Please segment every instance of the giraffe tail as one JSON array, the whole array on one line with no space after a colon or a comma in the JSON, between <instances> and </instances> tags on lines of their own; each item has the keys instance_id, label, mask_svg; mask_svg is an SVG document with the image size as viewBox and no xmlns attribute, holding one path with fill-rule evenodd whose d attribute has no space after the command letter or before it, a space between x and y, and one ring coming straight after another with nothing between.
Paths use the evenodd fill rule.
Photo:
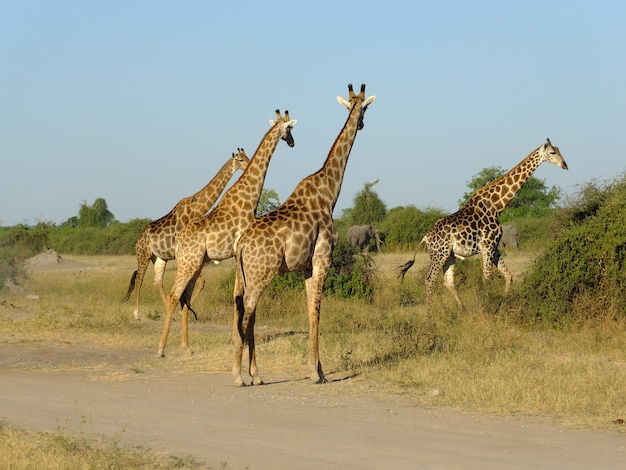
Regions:
<instances>
[{"instance_id":1,"label":"giraffe tail","mask_svg":"<svg viewBox=\"0 0 626 470\"><path fill-rule=\"evenodd\" d=\"M134 291L137 274L137 270L136 269L131 277L131 278L127 292L124 298L123 297L123 301L128 301L132 292Z\"/></svg>"},{"instance_id":2,"label":"giraffe tail","mask_svg":"<svg viewBox=\"0 0 626 470\"><path fill-rule=\"evenodd\" d=\"M198 316L192 307L190 303L191 299L191 294L193 291L193 287L196 285L194 281L193 285L191 280L187 287L183 292L179 300L181 309L185 307L193 314L196 321L198 320Z\"/></svg>"},{"instance_id":3,"label":"giraffe tail","mask_svg":"<svg viewBox=\"0 0 626 470\"><path fill-rule=\"evenodd\" d=\"M417 252L416 251L412 260L409 261L403 265L396 268L396 270L398 273L398 277L402 282L406 273L415 263ZM427 235L423 237L418 246L418 250L424 244L428 245L428 237Z\"/></svg>"},{"instance_id":4,"label":"giraffe tail","mask_svg":"<svg viewBox=\"0 0 626 470\"><path fill-rule=\"evenodd\" d=\"M413 259L408 261L408 262L403 265L396 268L396 269L398 273L398 278L400 278L401 282L404 280L404 277L407 271L414 265L415 261L415 256L417 255L414 255Z\"/></svg>"}]
</instances>

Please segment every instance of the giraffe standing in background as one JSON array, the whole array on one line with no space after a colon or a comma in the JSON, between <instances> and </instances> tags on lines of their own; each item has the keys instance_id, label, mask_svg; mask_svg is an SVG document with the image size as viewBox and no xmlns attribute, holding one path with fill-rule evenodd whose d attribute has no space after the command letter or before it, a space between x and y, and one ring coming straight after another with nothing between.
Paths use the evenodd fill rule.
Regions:
<instances>
[{"instance_id":1,"label":"giraffe standing in background","mask_svg":"<svg viewBox=\"0 0 626 470\"><path fill-rule=\"evenodd\" d=\"M234 291L234 323L233 327L234 359L232 371L236 385L242 386L241 364L245 342L249 347L249 370L254 386L263 383L256 367L254 329L257 304L266 287L278 273L303 271L305 276L309 322L308 363L313 383L326 382L319 356L318 331L323 286L331 263L331 254L338 237L332 218L333 210L340 192L347 163L357 132L363 127L363 118L368 105L375 101L375 95L365 99L365 85L361 85L360 94L355 94L349 84L349 100L338 97L339 103L348 107L350 112L347 121L335 141L322 168L301 181L287 200L278 208L255 220L246 230L237 243L236 250L236 275Z\"/></svg>"},{"instance_id":2,"label":"giraffe standing in background","mask_svg":"<svg viewBox=\"0 0 626 470\"><path fill-rule=\"evenodd\" d=\"M511 170L496 180L475 191L464 206L459 211L438 220L430 231L423 237L422 242L427 244L430 260L430 266L426 279L427 299L430 300L439 271L443 270L444 284L461 308L464 308L454 286L454 272L455 258L462 259L480 253L483 260L483 277L489 282L492 277L492 265L497 267L505 279L505 293L509 290L512 280L512 276L501 257L497 247L502 235L502 229L498 220L501 213L540 164L547 161L567 171L568 167L559 150L548 141L536 149ZM402 278L415 262L415 258L399 268Z\"/></svg>"},{"instance_id":3,"label":"giraffe standing in background","mask_svg":"<svg viewBox=\"0 0 626 470\"><path fill-rule=\"evenodd\" d=\"M249 160L243 149L238 149L209 183L196 193L179 201L169 213L162 217L147 224L140 234L136 244L136 255L138 267L133 273L124 301L128 300L132 292L136 289L136 298L134 312L134 318L139 319L140 291L150 260L154 265L154 285L158 290L165 305L166 297L163 287L163 278L167 261L175 259L175 236L192 220L204 216L213 206L235 172L247 168ZM194 296L201 290L204 283L201 280L195 292Z\"/></svg>"},{"instance_id":4,"label":"giraffe standing in background","mask_svg":"<svg viewBox=\"0 0 626 470\"><path fill-rule=\"evenodd\" d=\"M254 220L256 209L263 186L268 166L279 140L285 140L290 148L295 145L290 131L298 120L291 120L287 110L283 118L276 109L277 121L269 121L272 126L263 138L259 146L243 174L226 192L218 204L209 214L186 225L176 238L177 275L166 303L167 309L157 355L163 357L169 331L176 306L180 302L182 309L182 346L188 353L192 353L188 343L188 317L190 298L197 280L206 261L212 260L217 261L225 260L234 256L234 244L248 225Z\"/></svg>"}]
</instances>

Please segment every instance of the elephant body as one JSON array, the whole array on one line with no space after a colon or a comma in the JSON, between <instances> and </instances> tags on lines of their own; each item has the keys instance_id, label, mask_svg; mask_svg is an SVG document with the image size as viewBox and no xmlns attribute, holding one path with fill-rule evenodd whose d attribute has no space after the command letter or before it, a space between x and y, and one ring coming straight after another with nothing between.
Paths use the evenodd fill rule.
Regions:
<instances>
[{"instance_id":1,"label":"elephant body","mask_svg":"<svg viewBox=\"0 0 626 470\"><path fill-rule=\"evenodd\" d=\"M347 232L347 240L351 247L370 252L370 241L373 239L376 243L376 251L380 251L380 246L381 242L377 228L372 225L361 225L350 227Z\"/></svg>"},{"instance_id":2,"label":"elephant body","mask_svg":"<svg viewBox=\"0 0 626 470\"><path fill-rule=\"evenodd\" d=\"M514 248L518 252L519 250L518 244L519 246L520 233L518 228L514 225L502 225L502 229L503 233L499 244L499 248L502 249L510 247Z\"/></svg>"}]
</instances>

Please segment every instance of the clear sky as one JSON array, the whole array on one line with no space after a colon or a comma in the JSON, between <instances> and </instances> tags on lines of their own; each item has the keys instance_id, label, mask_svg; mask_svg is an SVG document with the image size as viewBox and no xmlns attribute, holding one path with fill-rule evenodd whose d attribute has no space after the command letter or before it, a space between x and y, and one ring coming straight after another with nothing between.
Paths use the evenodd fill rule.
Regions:
<instances>
[{"instance_id":1,"label":"clear sky","mask_svg":"<svg viewBox=\"0 0 626 470\"><path fill-rule=\"evenodd\" d=\"M320 169L347 116L347 110L337 104L336 95L347 96L347 83L367 83L366 94L378 96L365 115L365 128L357 135L334 216L339 217L365 183L380 179L374 189L389 208L408 205L455 211L470 179L487 166L512 167L548 138L561 149L570 171L544 163L534 175L570 195L591 179L610 180L625 173L626 161L626 1L606 1L368 1L264 2L248 1L0 1L0 225L34 224L40 221L60 223L77 214L81 204L105 197L110 211L123 223L135 218L157 218L167 213L178 200L202 188L239 146L252 156L278 107L299 121L292 132L297 145L291 149L281 142L270 165L265 187L276 190L283 202L301 179Z\"/></svg>"}]
</instances>

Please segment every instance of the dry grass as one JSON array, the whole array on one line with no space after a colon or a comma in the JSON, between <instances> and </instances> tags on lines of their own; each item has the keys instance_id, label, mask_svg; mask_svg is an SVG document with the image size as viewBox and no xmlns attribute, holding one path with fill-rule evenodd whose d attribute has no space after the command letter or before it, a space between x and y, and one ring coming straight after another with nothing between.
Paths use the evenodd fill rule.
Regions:
<instances>
[{"instance_id":1,"label":"dry grass","mask_svg":"<svg viewBox=\"0 0 626 470\"><path fill-rule=\"evenodd\" d=\"M162 470L178 468L196 469L205 468L191 457L179 458L153 452L145 448L120 446L117 441L106 442L94 436L71 436L61 430L51 433L12 429L0 423L0 468L10 470L26 470L43 468L53 470L122 469Z\"/></svg>"},{"instance_id":2,"label":"dry grass","mask_svg":"<svg viewBox=\"0 0 626 470\"><path fill-rule=\"evenodd\" d=\"M567 331L524 327L515 322L515 312L490 311L491 304L484 301L486 287L478 285L459 290L468 310L461 314L442 288L429 310L424 305L423 271L428 263L426 255L419 252L416 265L401 285L393 270L412 257L412 253L375 255L380 287L373 304L325 298L322 307L321 354L326 372L354 375L385 390L404 394L427 406L440 406L503 415L517 414L547 417L578 428L615 428L614 420L626 418L626 325L599 318L596 323ZM197 371L229 371L232 355L230 337L232 311L230 292L232 261L204 268L208 286L194 306L201 317L190 325L190 343L196 354L189 358L179 348L179 324L174 323L167 349L169 361L153 361L161 326L163 307L149 275L142 293L141 322L132 319L132 302L121 303L136 260L132 257L81 257L72 259L94 267L86 269L34 272L27 284L28 290L41 294L41 300L30 306L31 314L17 320L1 314L2 341L45 342L79 341L94 348L126 351L127 361L114 367L106 361L76 364L69 359L53 364L33 364L29 367L68 368L81 367L100 380L124 380L127 375L160 368L185 373ZM278 372L299 377L305 376L307 330L304 292L278 299L263 298L257 313L257 359L262 373ZM518 280L533 258L526 254L511 254L505 259ZM170 285L175 275L175 264L169 264L165 283ZM12 298L8 300L17 306L24 305L24 299ZM493 289L501 289L497 281Z\"/></svg>"}]
</instances>

